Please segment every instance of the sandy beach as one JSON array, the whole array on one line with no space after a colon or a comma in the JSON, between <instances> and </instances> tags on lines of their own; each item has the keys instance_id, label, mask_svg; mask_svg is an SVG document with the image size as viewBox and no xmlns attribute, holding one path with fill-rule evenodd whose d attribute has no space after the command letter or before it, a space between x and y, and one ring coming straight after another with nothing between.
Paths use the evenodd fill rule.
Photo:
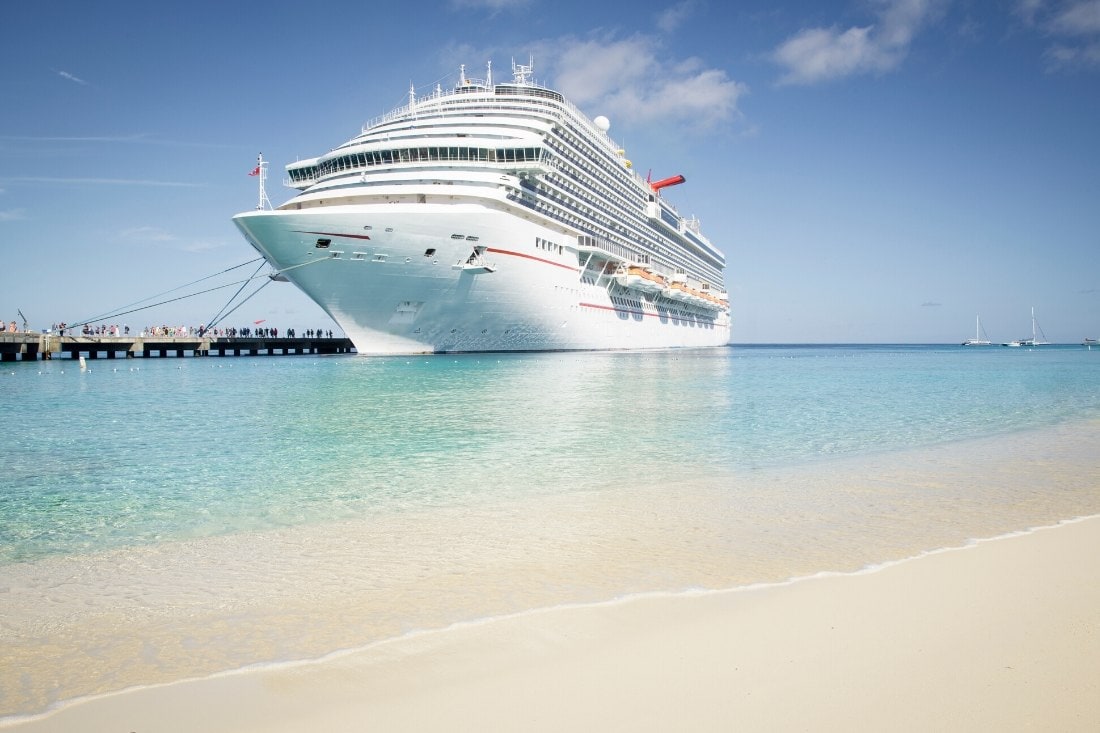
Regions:
<instances>
[{"instance_id":1,"label":"sandy beach","mask_svg":"<svg viewBox=\"0 0 1100 733\"><path fill-rule=\"evenodd\" d=\"M130 691L73 704L49 716L7 727L14 731L229 731L598 730L602 731L731 730L1095 730L1100 718L1100 518L1095 517L932 554L851 575L825 575L774 586L715 593L643 597L595 606L552 609L410 636L314 663L260 669Z\"/></svg>"}]
</instances>

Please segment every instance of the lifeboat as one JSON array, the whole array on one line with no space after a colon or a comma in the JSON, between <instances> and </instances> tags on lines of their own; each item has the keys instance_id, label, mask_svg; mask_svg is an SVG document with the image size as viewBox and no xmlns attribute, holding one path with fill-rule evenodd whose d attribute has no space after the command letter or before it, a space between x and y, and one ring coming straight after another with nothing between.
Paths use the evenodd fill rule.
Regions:
<instances>
[{"instance_id":1,"label":"lifeboat","mask_svg":"<svg viewBox=\"0 0 1100 733\"><path fill-rule=\"evenodd\" d=\"M674 277L667 287L662 290L662 294L667 298L682 302L690 302L690 295L687 288L682 281L678 280Z\"/></svg>"},{"instance_id":2,"label":"lifeboat","mask_svg":"<svg viewBox=\"0 0 1100 733\"><path fill-rule=\"evenodd\" d=\"M631 270L636 270L640 279L635 287L647 292L657 293L662 291L665 286L665 281L663 277L645 268L633 268L632 266Z\"/></svg>"},{"instance_id":3,"label":"lifeboat","mask_svg":"<svg viewBox=\"0 0 1100 733\"><path fill-rule=\"evenodd\" d=\"M618 267L614 276L620 286L654 293L661 292L665 286L664 278L645 267L633 265Z\"/></svg>"},{"instance_id":4,"label":"lifeboat","mask_svg":"<svg viewBox=\"0 0 1100 733\"><path fill-rule=\"evenodd\" d=\"M615 280L621 287L628 288L637 288L642 279L639 273L640 269L632 266L620 265L613 276Z\"/></svg>"}]
</instances>

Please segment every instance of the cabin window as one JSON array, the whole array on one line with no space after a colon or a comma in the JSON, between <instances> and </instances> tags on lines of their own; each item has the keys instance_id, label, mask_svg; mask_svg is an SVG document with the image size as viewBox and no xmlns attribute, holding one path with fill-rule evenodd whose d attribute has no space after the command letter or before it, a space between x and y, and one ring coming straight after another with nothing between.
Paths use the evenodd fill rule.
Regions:
<instances>
[{"instance_id":1,"label":"cabin window","mask_svg":"<svg viewBox=\"0 0 1100 733\"><path fill-rule=\"evenodd\" d=\"M436 252L436 248L427 248L424 253L424 257L430 257L434 256Z\"/></svg>"},{"instance_id":2,"label":"cabin window","mask_svg":"<svg viewBox=\"0 0 1100 733\"><path fill-rule=\"evenodd\" d=\"M326 249L331 245L331 240L327 238L320 238L316 240L315 248L320 249Z\"/></svg>"}]
</instances>

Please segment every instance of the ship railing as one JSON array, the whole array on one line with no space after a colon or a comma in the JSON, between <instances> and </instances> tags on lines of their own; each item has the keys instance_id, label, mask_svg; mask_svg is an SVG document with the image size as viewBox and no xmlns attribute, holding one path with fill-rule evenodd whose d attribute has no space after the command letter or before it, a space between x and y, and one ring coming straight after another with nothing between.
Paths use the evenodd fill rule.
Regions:
<instances>
[{"instance_id":1,"label":"ship railing","mask_svg":"<svg viewBox=\"0 0 1100 733\"><path fill-rule=\"evenodd\" d=\"M294 181L288 178L283 180L284 185L290 188L303 189L322 181L330 181L342 178L353 178L357 180L364 180L367 173L372 171L383 172L424 168L439 168L441 163L448 164L445 169L452 172L457 170L474 171L492 170L518 174L523 173L532 176L541 176L550 173L550 165L541 161L504 161L462 160L451 158L410 161L395 161L371 166L347 168L320 176ZM456 166L452 164L461 162L466 165Z\"/></svg>"},{"instance_id":2,"label":"ship railing","mask_svg":"<svg viewBox=\"0 0 1100 733\"><path fill-rule=\"evenodd\" d=\"M444 112L444 101L462 97L474 91L485 93L489 98L479 101L479 105L494 109L505 109L512 106L513 98L495 96L492 88L477 84L448 90L437 89L428 95L368 120L362 127L361 132L365 133L375 126L421 112ZM558 100L553 97L540 98L532 97L522 97L526 101L545 99L548 110L555 112L554 116L560 120L566 112L592 136L605 142L611 151L616 152L623 148L603 130L595 125L581 109L568 100ZM636 170L626 169L634 179L641 183L647 183Z\"/></svg>"},{"instance_id":3,"label":"ship railing","mask_svg":"<svg viewBox=\"0 0 1100 733\"><path fill-rule=\"evenodd\" d=\"M474 92L479 92L487 96L477 99L477 107L498 110L514 109L516 97L496 96L490 88L478 87L465 89L467 90L436 91L431 94L372 118L362 125L361 134L365 134L376 126L408 116L415 117L419 114L444 113L453 110L459 113L463 108L448 106L447 102L466 99ZM547 107L547 111L557 117L560 110L561 103L550 97L521 97L526 102L535 102Z\"/></svg>"}]
</instances>

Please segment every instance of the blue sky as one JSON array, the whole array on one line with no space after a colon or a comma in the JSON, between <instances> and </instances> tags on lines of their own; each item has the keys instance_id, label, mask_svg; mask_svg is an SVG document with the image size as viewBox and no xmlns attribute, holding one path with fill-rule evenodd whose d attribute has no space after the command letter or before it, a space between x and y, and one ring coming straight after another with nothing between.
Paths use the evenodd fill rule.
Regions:
<instances>
[{"instance_id":1,"label":"blue sky","mask_svg":"<svg viewBox=\"0 0 1100 733\"><path fill-rule=\"evenodd\" d=\"M1029 335L1032 305L1048 339L1065 343L1100 334L1100 0L903 0L607 2L484 0L378 4L361 2L39 2L0 6L0 318L11 321L21 309L34 328L87 319L146 299L165 300L246 276L252 267L179 288L254 257L230 220L256 204L256 179L248 176L259 151L271 162L269 193L276 206L293 193L280 184L285 163L320 154L352 137L364 122L405 102L410 83L422 92L454 83L460 63L478 77L492 59L495 79L507 78L510 62L534 56L535 80L561 90L592 117L603 114L638 170L660 176L683 173L688 183L666 193L683 213L699 216L704 231L727 256L735 342L958 342L973 334L976 313L993 341ZM260 319L283 328L331 327L327 317L289 284L273 282L224 322L241 326ZM236 287L112 319L132 326L201 323L217 315Z\"/></svg>"}]
</instances>

